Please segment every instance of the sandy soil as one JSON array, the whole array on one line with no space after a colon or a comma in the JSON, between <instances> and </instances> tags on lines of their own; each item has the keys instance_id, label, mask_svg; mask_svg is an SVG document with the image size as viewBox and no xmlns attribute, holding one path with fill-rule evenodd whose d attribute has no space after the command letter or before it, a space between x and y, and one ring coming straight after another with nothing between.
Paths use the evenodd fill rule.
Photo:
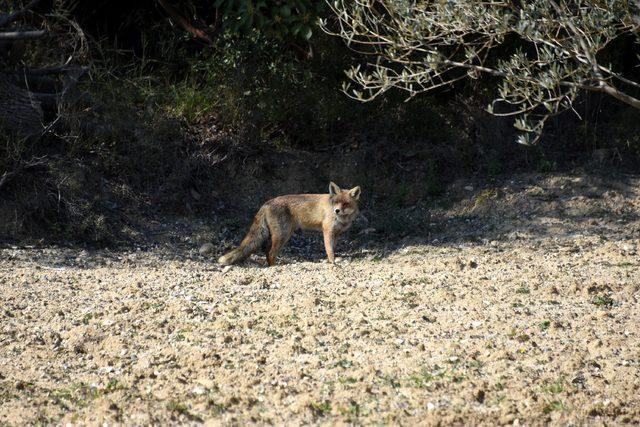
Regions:
<instances>
[{"instance_id":1,"label":"sandy soil","mask_svg":"<svg viewBox=\"0 0 640 427\"><path fill-rule=\"evenodd\" d=\"M344 245L340 262L334 266L324 263L318 238L297 238L276 267L266 269L260 256L238 267L222 269L213 261L229 242L218 242L216 233L192 224L189 234L182 231L185 223L168 227L178 240L127 251L10 247L0 250L0 426L33 423L119 423L304 424L528 424L622 424L640 421L640 177L626 177L613 181L575 176L527 177L479 188L461 182L448 196L458 195L453 207L414 207L407 216L428 223L429 233L393 242L369 228L354 231ZM213 253L200 255L199 246L208 240L216 243Z\"/></svg>"}]
</instances>

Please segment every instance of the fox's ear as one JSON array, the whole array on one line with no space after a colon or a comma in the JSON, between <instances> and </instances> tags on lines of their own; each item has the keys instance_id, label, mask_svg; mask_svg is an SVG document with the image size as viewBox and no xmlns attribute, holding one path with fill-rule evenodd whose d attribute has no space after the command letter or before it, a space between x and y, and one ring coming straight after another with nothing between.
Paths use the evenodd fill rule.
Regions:
<instances>
[{"instance_id":1,"label":"fox's ear","mask_svg":"<svg viewBox=\"0 0 640 427\"><path fill-rule=\"evenodd\" d=\"M361 190L360 186L357 186L349 190L349 195L356 200L358 200L360 196L361 192Z\"/></svg>"},{"instance_id":2,"label":"fox's ear","mask_svg":"<svg viewBox=\"0 0 640 427\"><path fill-rule=\"evenodd\" d=\"M329 194L332 196L334 196L340 193L341 191L340 187L333 182L330 182L329 187Z\"/></svg>"}]
</instances>

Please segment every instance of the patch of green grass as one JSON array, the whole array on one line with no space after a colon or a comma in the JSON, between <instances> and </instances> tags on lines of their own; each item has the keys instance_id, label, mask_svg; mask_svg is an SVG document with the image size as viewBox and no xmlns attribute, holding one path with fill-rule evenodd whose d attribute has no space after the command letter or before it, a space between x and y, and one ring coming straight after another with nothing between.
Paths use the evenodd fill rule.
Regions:
<instances>
[{"instance_id":1,"label":"patch of green grass","mask_svg":"<svg viewBox=\"0 0 640 427\"><path fill-rule=\"evenodd\" d=\"M431 382L437 380L443 379L445 375L445 370L440 368L438 365L435 365L433 369L423 368L420 372L409 377L409 380L415 388L424 388L428 387Z\"/></svg>"},{"instance_id":2,"label":"patch of green grass","mask_svg":"<svg viewBox=\"0 0 640 427\"><path fill-rule=\"evenodd\" d=\"M638 264L630 262L620 262L622 263L614 264L614 266L621 267L634 267L638 266Z\"/></svg>"},{"instance_id":3,"label":"patch of green grass","mask_svg":"<svg viewBox=\"0 0 640 427\"><path fill-rule=\"evenodd\" d=\"M224 404L218 403L213 399L209 399L207 402L207 408L215 415L219 415L226 411L226 407Z\"/></svg>"},{"instance_id":4,"label":"patch of green grass","mask_svg":"<svg viewBox=\"0 0 640 427\"><path fill-rule=\"evenodd\" d=\"M348 405L340 410L341 414L346 417L349 422L355 422L361 415L361 408L359 404L355 401L351 400Z\"/></svg>"},{"instance_id":5,"label":"patch of green grass","mask_svg":"<svg viewBox=\"0 0 640 427\"><path fill-rule=\"evenodd\" d=\"M552 412L557 411L561 411L565 409L565 406L563 402L559 400L553 400L555 401L550 401L545 404L542 409L543 413L545 414L549 414Z\"/></svg>"},{"instance_id":6,"label":"patch of green grass","mask_svg":"<svg viewBox=\"0 0 640 427\"><path fill-rule=\"evenodd\" d=\"M528 294L530 293L530 289L529 288L525 286L520 286L522 287L517 288L515 292L518 294Z\"/></svg>"},{"instance_id":7,"label":"patch of green grass","mask_svg":"<svg viewBox=\"0 0 640 427\"><path fill-rule=\"evenodd\" d=\"M359 381L357 378L353 377L344 377L339 379L339 382L343 384L353 384L358 382Z\"/></svg>"},{"instance_id":8,"label":"patch of green grass","mask_svg":"<svg viewBox=\"0 0 640 427\"><path fill-rule=\"evenodd\" d=\"M69 409L69 404L81 407L88 405L88 403L101 395L101 391L96 387L87 385L83 383L77 383L65 388L57 389L50 391L51 395L56 403L68 409Z\"/></svg>"},{"instance_id":9,"label":"patch of green grass","mask_svg":"<svg viewBox=\"0 0 640 427\"><path fill-rule=\"evenodd\" d=\"M345 369L350 367L353 366L353 362L347 359L342 359L340 360L334 364L334 366L339 367L341 367Z\"/></svg>"},{"instance_id":10,"label":"patch of green grass","mask_svg":"<svg viewBox=\"0 0 640 427\"><path fill-rule=\"evenodd\" d=\"M606 295L599 295L594 298L592 302L594 305L603 307L610 308L614 306L615 302L610 296Z\"/></svg>"},{"instance_id":11,"label":"patch of green grass","mask_svg":"<svg viewBox=\"0 0 640 427\"><path fill-rule=\"evenodd\" d=\"M550 384L546 385L543 389L546 393L553 394L558 394L564 391L565 390L564 385L564 380L561 378L559 378Z\"/></svg>"},{"instance_id":12,"label":"patch of green grass","mask_svg":"<svg viewBox=\"0 0 640 427\"><path fill-rule=\"evenodd\" d=\"M172 400L167 404L166 408L170 411L178 414L183 415L192 420L201 422L204 420L198 415L193 413L186 404L176 401Z\"/></svg>"},{"instance_id":13,"label":"patch of green grass","mask_svg":"<svg viewBox=\"0 0 640 427\"><path fill-rule=\"evenodd\" d=\"M473 369L480 370L484 365L484 363L482 361L478 360L472 360L472 361L468 363L468 366Z\"/></svg>"},{"instance_id":14,"label":"patch of green grass","mask_svg":"<svg viewBox=\"0 0 640 427\"><path fill-rule=\"evenodd\" d=\"M113 391L118 390L125 388L121 385L118 380L114 378L109 381L106 385L104 389L105 393L109 393Z\"/></svg>"},{"instance_id":15,"label":"patch of green grass","mask_svg":"<svg viewBox=\"0 0 640 427\"><path fill-rule=\"evenodd\" d=\"M189 411L188 407L184 404L176 401L170 401L166 406L166 407L169 411L176 412L183 414L187 414Z\"/></svg>"},{"instance_id":16,"label":"patch of green grass","mask_svg":"<svg viewBox=\"0 0 640 427\"><path fill-rule=\"evenodd\" d=\"M90 321L94 316L93 313L88 313L84 315L82 319L82 323L85 325L88 325Z\"/></svg>"},{"instance_id":17,"label":"patch of green grass","mask_svg":"<svg viewBox=\"0 0 640 427\"><path fill-rule=\"evenodd\" d=\"M393 388L398 388L402 385L401 384L397 377L392 375L386 375L382 377L385 383L389 385Z\"/></svg>"},{"instance_id":18,"label":"patch of green grass","mask_svg":"<svg viewBox=\"0 0 640 427\"><path fill-rule=\"evenodd\" d=\"M281 332L271 329L269 329L265 332L269 335L275 338L281 339L283 336Z\"/></svg>"},{"instance_id":19,"label":"patch of green grass","mask_svg":"<svg viewBox=\"0 0 640 427\"><path fill-rule=\"evenodd\" d=\"M404 303L410 308L414 308L418 306L419 305L417 301L419 295L415 292L411 291L410 292L404 293L401 298Z\"/></svg>"},{"instance_id":20,"label":"patch of green grass","mask_svg":"<svg viewBox=\"0 0 640 427\"><path fill-rule=\"evenodd\" d=\"M452 381L455 383L461 383L467 377L464 375L455 375L452 377Z\"/></svg>"},{"instance_id":21,"label":"patch of green grass","mask_svg":"<svg viewBox=\"0 0 640 427\"><path fill-rule=\"evenodd\" d=\"M310 402L308 406L309 408L312 412L314 416L319 417L323 417L327 415L331 412L332 407L329 401L326 401L322 402Z\"/></svg>"},{"instance_id":22,"label":"patch of green grass","mask_svg":"<svg viewBox=\"0 0 640 427\"><path fill-rule=\"evenodd\" d=\"M549 320L544 320L539 324L540 330L544 331L548 329L550 327L551 323Z\"/></svg>"}]
</instances>

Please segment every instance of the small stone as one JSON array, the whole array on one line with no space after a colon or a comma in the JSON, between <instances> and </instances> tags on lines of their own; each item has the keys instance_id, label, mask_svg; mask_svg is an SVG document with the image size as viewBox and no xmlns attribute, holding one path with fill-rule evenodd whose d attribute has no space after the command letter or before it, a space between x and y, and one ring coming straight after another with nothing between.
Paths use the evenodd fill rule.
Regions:
<instances>
[{"instance_id":1,"label":"small stone","mask_svg":"<svg viewBox=\"0 0 640 427\"><path fill-rule=\"evenodd\" d=\"M473 191L473 186L468 185L470 186L466 186L463 188L467 191Z\"/></svg>"},{"instance_id":2,"label":"small stone","mask_svg":"<svg viewBox=\"0 0 640 427\"><path fill-rule=\"evenodd\" d=\"M229 272L227 271L231 270L232 266L228 265L224 267L223 266L222 272L223 274Z\"/></svg>"},{"instance_id":3,"label":"small stone","mask_svg":"<svg viewBox=\"0 0 640 427\"><path fill-rule=\"evenodd\" d=\"M504 425L511 424L513 421L515 417L513 414L507 414L499 418L499 424Z\"/></svg>"},{"instance_id":4,"label":"small stone","mask_svg":"<svg viewBox=\"0 0 640 427\"><path fill-rule=\"evenodd\" d=\"M211 253L214 249L214 245L211 243L205 243L199 248L199 252L201 255L205 255Z\"/></svg>"},{"instance_id":5,"label":"small stone","mask_svg":"<svg viewBox=\"0 0 640 427\"><path fill-rule=\"evenodd\" d=\"M376 232L376 229L374 228L365 228L358 234L363 235L368 235Z\"/></svg>"}]
</instances>

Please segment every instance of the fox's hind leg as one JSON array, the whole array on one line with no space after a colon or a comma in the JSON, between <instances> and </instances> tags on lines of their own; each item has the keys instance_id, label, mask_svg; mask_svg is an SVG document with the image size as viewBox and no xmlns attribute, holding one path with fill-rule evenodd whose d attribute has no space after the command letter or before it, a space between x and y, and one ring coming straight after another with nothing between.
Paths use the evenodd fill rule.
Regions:
<instances>
[{"instance_id":1,"label":"fox's hind leg","mask_svg":"<svg viewBox=\"0 0 640 427\"><path fill-rule=\"evenodd\" d=\"M267 223L269 228L271 245L267 255L267 261L270 267L271 266L275 265L276 258L280 250L288 241L293 233L292 224L289 218L285 217L286 218L276 218L270 221L268 217Z\"/></svg>"},{"instance_id":2,"label":"fox's hind leg","mask_svg":"<svg viewBox=\"0 0 640 427\"><path fill-rule=\"evenodd\" d=\"M271 266L275 265L275 260L280 249L283 245L282 241L280 240L281 239L273 238L271 247L267 255L267 261L269 266Z\"/></svg>"},{"instance_id":3,"label":"fox's hind leg","mask_svg":"<svg viewBox=\"0 0 640 427\"><path fill-rule=\"evenodd\" d=\"M270 237L266 239L265 240L262 245L261 248L268 260L268 257L271 246L271 239Z\"/></svg>"},{"instance_id":4,"label":"fox's hind leg","mask_svg":"<svg viewBox=\"0 0 640 427\"><path fill-rule=\"evenodd\" d=\"M267 255L267 261L270 267L271 266L275 265L275 261L278 254L280 250L288 241L291 235L291 230L278 230L281 231L277 234L274 233L271 238L271 246L269 251Z\"/></svg>"}]
</instances>

